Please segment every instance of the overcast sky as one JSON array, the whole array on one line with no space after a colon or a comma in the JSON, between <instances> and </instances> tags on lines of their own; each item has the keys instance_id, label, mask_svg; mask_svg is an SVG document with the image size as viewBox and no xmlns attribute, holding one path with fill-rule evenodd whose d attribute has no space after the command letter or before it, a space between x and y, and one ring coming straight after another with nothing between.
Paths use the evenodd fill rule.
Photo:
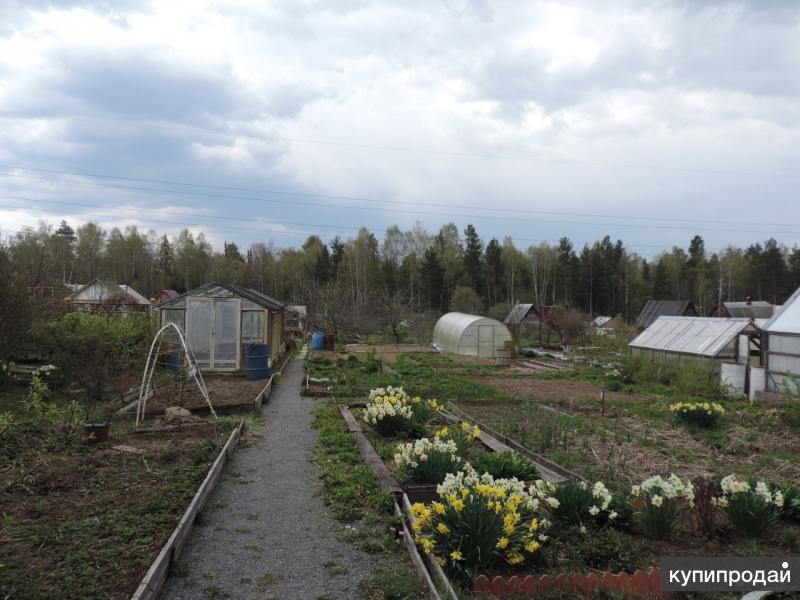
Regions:
<instances>
[{"instance_id":1,"label":"overcast sky","mask_svg":"<svg viewBox=\"0 0 800 600\"><path fill-rule=\"evenodd\" d=\"M388 224L410 228L417 219L433 232L444 222L474 223L483 239L511 235L519 246L567 235L580 244L608 234L648 257L699 232L711 249L775 237L789 246L800 242L800 2L749 2L539 2L459 0L182 1L0 1L0 229L5 235L43 219L56 224L63 218L75 226L94 219L106 227L132 225L173 234L183 227L205 232L213 244L275 240L277 246L297 245L310 233L349 236L362 224L380 235Z\"/></svg>"}]
</instances>

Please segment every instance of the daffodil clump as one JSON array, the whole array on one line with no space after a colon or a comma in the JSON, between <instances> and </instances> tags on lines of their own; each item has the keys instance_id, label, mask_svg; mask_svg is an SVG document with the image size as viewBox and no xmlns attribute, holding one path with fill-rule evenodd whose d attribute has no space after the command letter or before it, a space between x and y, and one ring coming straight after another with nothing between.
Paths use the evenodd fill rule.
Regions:
<instances>
[{"instance_id":1,"label":"daffodil clump","mask_svg":"<svg viewBox=\"0 0 800 600\"><path fill-rule=\"evenodd\" d=\"M438 563L454 572L474 577L479 569L489 568L503 561L514 566L523 563L537 553L547 538L544 532L549 524L537 517L538 501L525 490L523 483L517 480L494 479L488 474L479 475L468 465L464 470L448 475L438 489L441 501L428 504L415 504L410 508L415 520L412 526L415 533L415 540L425 554L433 554Z\"/></svg>"},{"instance_id":2,"label":"daffodil clump","mask_svg":"<svg viewBox=\"0 0 800 600\"><path fill-rule=\"evenodd\" d=\"M689 480L681 480L675 473L666 478L657 475L649 478L638 485L632 486L631 494L638 509L637 514L643 532L648 538L660 540L667 539L671 534L676 522L684 510L686 506L693 506L694 498L694 491L693 486Z\"/></svg>"},{"instance_id":3,"label":"daffodil clump","mask_svg":"<svg viewBox=\"0 0 800 600\"><path fill-rule=\"evenodd\" d=\"M550 481L537 480L531 488L531 492L551 514L555 520L567 525L585 527L586 524L613 521L618 515L611 505L612 497L604 483L598 481L591 487L583 481L568 481L557 483Z\"/></svg>"},{"instance_id":4,"label":"daffodil clump","mask_svg":"<svg viewBox=\"0 0 800 600\"><path fill-rule=\"evenodd\" d=\"M462 421L461 425L444 426L436 430L434 434L436 439L445 440L451 440L456 443L458 454L465 458L470 445L479 438L481 433L479 427Z\"/></svg>"},{"instance_id":5,"label":"daffodil clump","mask_svg":"<svg viewBox=\"0 0 800 600\"><path fill-rule=\"evenodd\" d=\"M412 397L401 387L389 386L385 388L377 388L370 391L369 395L370 401L365 408L365 420L379 433L384 436L393 436L403 431L411 433L419 430L444 407L434 399L423 400L418 396Z\"/></svg>"},{"instance_id":6,"label":"daffodil clump","mask_svg":"<svg viewBox=\"0 0 800 600\"><path fill-rule=\"evenodd\" d=\"M438 484L442 482L447 474L458 471L463 465L462 459L457 452L455 441L423 438L410 443L400 444L394 456L394 460L409 480L418 483Z\"/></svg>"},{"instance_id":7,"label":"daffodil clump","mask_svg":"<svg viewBox=\"0 0 800 600\"><path fill-rule=\"evenodd\" d=\"M721 482L721 495L713 499L714 504L726 512L732 524L744 534L750 536L758 536L779 519L784 505L784 496L780 489L770 488L764 481L750 482L737 480L735 475L731 474L723 478Z\"/></svg>"},{"instance_id":8,"label":"daffodil clump","mask_svg":"<svg viewBox=\"0 0 800 600\"><path fill-rule=\"evenodd\" d=\"M382 436L393 436L403 431L411 430L413 423L413 412L409 406L396 402L382 401L381 402L371 403L366 406L364 416L365 421Z\"/></svg>"},{"instance_id":9,"label":"daffodil clump","mask_svg":"<svg viewBox=\"0 0 800 600\"><path fill-rule=\"evenodd\" d=\"M670 405L670 410L678 421L704 428L714 428L718 426L721 417L725 412L723 406L717 403L701 402L680 402Z\"/></svg>"}]
</instances>

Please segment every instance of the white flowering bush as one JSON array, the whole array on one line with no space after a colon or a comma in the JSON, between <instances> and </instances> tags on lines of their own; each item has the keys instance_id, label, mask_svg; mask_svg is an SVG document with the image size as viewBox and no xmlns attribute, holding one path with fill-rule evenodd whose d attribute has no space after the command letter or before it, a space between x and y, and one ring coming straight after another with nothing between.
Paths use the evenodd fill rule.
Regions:
<instances>
[{"instance_id":1,"label":"white flowering bush","mask_svg":"<svg viewBox=\"0 0 800 600\"><path fill-rule=\"evenodd\" d=\"M530 488L531 493L552 516L554 520L566 525L582 527L588 524L612 521L618 516L611 505L612 501L612 496L605 485L598 481L591 487L583 481L568 481L557 483L551 481L537 480Z\"/></svg>"},{"instance_id":2,"label":"white flowering bush","mask_svg":"<svg viewBox=\"0 0 800 600\"><path fill-rule=\"evenodd\" d=\"M408 479L417 483L439 484L444 480L447 474L458 471L463 465L462 458L458 455L456 442L448 440L422 438L412 442L398 445L398 449L394 456L395 462Z\"/></svg>"},{"instance_id":3,"label":"white flowering bush","mask_svg":"<svg viewBox=\"0 0 800 600\"><path fill-rule=\"evenodd\" d=\"M393 436L403 431L407 431L412 427L413 421L413 413L410 407L402 404L386 402L368 404L365 409L364 418L367 423L371 425L376 432L383 436Z\"/></svg>"},{"instance_id":4,"label":"white flowering bush","mask_svg":"<svg viewBox=\"0 0 800 600\"><path fill-rule=\"evenodd\" d=\"M677 521L687 506L693 506L694 498L693 486L689 480L681 480L676 474L670 474L667 478L657 475L649 478L638 485L632 486L631 493L635 505L640 526L644 535L652 539L661 540L669 538Z\"/></svg>"},{"instance_id":5,"label":"white flowering bush","mask_svg":"<svg viewBox=\"0 0 800 600\"><path fill-rule=\"evenodd\" d=\"M444 426L436 430L434 434L435 438L443 440L452 440L456 444L459 456L466 457L468 451L471 444L480 437L480 428L476 425L471 425L465 422L463 422L459 425Z\"/></svg>"},{"instance_id":6,"label":"white flowering bush","mask_svg":"<svg viewBox=\"0 0 800 600\"><path fill-rule=\"evenodd\" d=\"M425 424L443 408L435 399L422 400L419 396L413 397L406 393L402 387L389 387L372 389L369 394L370 401L367 405L365 412L365 420L379 433L384 436L394 436L401 432L420 434L424 430Z\"/></svg>"},{"instance_id":7,"label":"white flowering bush","mask_svg":"<svg viewBox=\"0 0 800 600\"><path fill-rule=\"evenodd\" d=\"M726 512L732 524L745 535L752 536L757 536L761 534L770 526L779 520L783 510L784 502L784 496L780 489L771 488L763 481L751 482L737 480L735 474L731 474L721 479L721 495L713 499L714 504Z\"/></svg>"}]
</instances>

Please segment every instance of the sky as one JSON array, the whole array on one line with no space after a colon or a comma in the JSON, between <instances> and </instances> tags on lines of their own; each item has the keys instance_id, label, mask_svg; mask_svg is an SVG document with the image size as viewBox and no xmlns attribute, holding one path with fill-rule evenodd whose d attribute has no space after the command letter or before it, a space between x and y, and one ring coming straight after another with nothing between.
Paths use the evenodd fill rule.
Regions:
<instances>
[{"instance_id":1,"label":"sky","mask_svg":"<svg viewBox=\"0 0 800 600\"><path fill-rule=\"evenodd\" d=\"M532 2L475 0L145 1L0 0L0 236L43 221L56 225L65 218L74 228L92 219L107 228L132 226L173 235L183 228L204 232L215 247L272 240L277 247L299 246L309 234L349 237L363 225L380 237L389 224L409 230L417 221L434 233L443 223L474 224L483 240L511 236L519 247L568 236L579 246L608 234L648 257L701 234L710 250L775 238L790 247L800 242L800 3L757 0L751 2L679 1Z\"/></svg>"}]
</instances>

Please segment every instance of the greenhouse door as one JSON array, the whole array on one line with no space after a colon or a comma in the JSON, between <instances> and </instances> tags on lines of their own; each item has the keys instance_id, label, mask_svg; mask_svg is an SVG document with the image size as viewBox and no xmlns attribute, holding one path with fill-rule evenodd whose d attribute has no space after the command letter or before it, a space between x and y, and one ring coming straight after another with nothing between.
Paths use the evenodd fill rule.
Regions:
<instances>
[{"instance_id":1,"label":"greenhouse door","mask_svg":"<svg viewBox=\"0 0 800 600\"><path fill-rule=\"evenodd\" d=\"M195 354L199 366L214 369L237 369L239 361L240 303L238 299L229 299L188 299L187 304L186 322L188 342Z\"/></svg>"},{"instance_id":2,"label":"greenhouse door","mask_svg":"<svg viewBox=\"0 0 800 600\"><path fill-rule=\"evenodd\" d=\"M491 325L485 326L478 325L478 356L482 358L494 358L494 354L495 350L494 345L494 326Z\"/></svg>"}]
</instances>

